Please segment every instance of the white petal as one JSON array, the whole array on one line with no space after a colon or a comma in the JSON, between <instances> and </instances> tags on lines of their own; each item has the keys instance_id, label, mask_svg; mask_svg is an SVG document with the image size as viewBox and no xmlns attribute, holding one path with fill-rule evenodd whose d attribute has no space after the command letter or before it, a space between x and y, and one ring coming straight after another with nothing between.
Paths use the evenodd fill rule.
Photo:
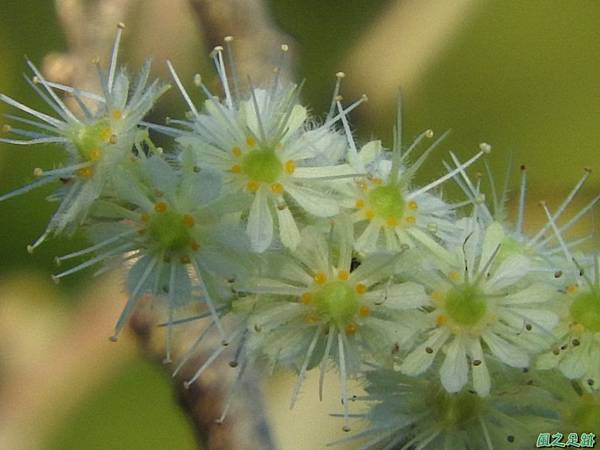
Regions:
<instances>
[{"instance_id":1,"label":"white petal","mask_svg":"<svg viewBox=\"0 0 600 450\"><path fill-rule=\"evenodd\" d=\"M262 186L256 194L249 213L247 228L247 232L250 238L252 249L258 252L262 252L270 246L273 236L273 221L271 213L269 209L268 200L268 195Z\"/></svg>"},{"instance_id":2,"label":"white petal","mask_svg":"<svg viewBox=\"0 0 600 450\"><path fill-rule=\"evenodd\" d=\"M339 212L339 208L337 200L327 196L316 190L291 183L285 183L285 189L302 208L314 215L320 217L329 217L338 213Z\"/></svg>"},{"instance_id":3,"label":"white petal","mask_svg":"<svg viewBox=\"0 0 600 450\"><path fill-rule=\"evenodd\" d=\"M526 257L518 254L509 256L503 261L498 269L493 273L491 278L486 284L489 288L498 290L513 285L529 273L532 265L531 261Z\"/></svg>"},{"instance_id":4,"label":"white petal","mask_svg":"<svg viewBox=\"0 0 600 450\"><path fill-rule=\"evenodd\" d=\"M287 247L293 250L295 249L300 241L300 233L293 217L288 207L282 209L276 208L278 218L280 238L283 244Z\"/></svg>"},{"instance_id":5,"label":"white petal","mask_svg":"<svg viewBox=\"0 0 600 450\"><path fill-rule=\"evenodd\" d=\"M559 368L566 377L570 379L577 379L583 377L586 371L587 366L586 361L587 359L585 349L581 347L568 349L563 359L560 363Z\"/></svg>"},{"instance_id":6,"label":"white petal","mask_svg":"<svg viewBox=\"0 0 600 450\"><path fill-rule=\"evenodd\" d=\"M554 298L557 294L556 288L551 285L542 283L535 283L513 294L511 294L501 299L501 305L516 305L542 303L546 302Z\"/></svg>"},{"instance_id":7,"label":"white petal","mask_svg":"<svg viewBox=\"0 0 600 450\"><path fill-rule=\"evenodd\" d=\"M446 356L440 370L441 382L445 389L451 393L459 392L468 381L468 367L464 343L461 337L457 335L447 347L446 352Z\"/></svg>"},{"instance_id":8,"label":"white petal","mask_svg":"<svg viewBox=\"0 0 600 450\"><path fill-rule=\"evenodd\" d=\"M543 370L549 370L555 368L559 364L560 360L560 355L556 355L552 352L547 352L547 353L540 355L537 360L535 365L536 369Z\"/></svg>"},{"instance_id":9,"label":"white petal","mask_svg":"<svg viewBox=\"0 0 600 450\"><path fill-rule=\"evenodd\" d=\"M363 232L356 241L355 246L356 249L363 252L368 253L375 251L377 247L377 242L379 237L379 233L382 226L381 222L375 220L370 222Z\"/></svg>"},{"instance_id":10,"label":"white petal","mask_svg":"<svg viewBox=\"0 0 600 450\"><path fill-rule=\"evenodd\" d=\"M286 131L281 141L285 141L285 138L293 133L298 129L302 127L307 117L307 112L306 108L301 105L297 104L293 108L289 118L284 128Z\"/></svg>"},{"instance_id":11,"label":"white petal","mask_svg":"<svg viewBox=\"0 0 600 450\"><path fill-rule=\"evenodd\" d=\"M375 140L369 142L363 146L361 148L358 154L359 158L365 166L374 161L381 154L382 146L380 140Z\"/></svg>"},{"instance_id":12,"label":"white petal","mask_svg":"<svg viewBox=\"0 0 600 450\"><path fill-rule=\"evenodd\" d=\"M398 369L403 373L410 376L415 376L419 375L428 369L431 365L439 349L447 339L450 333L446 328L435 330L427 341L409 353ZM430 354L425 350L429 348L433 350Z\"/></svg>"},{"instance_id":13,"label":"white petal","mask_svg":"<svg viewBox=\"0 0 600 450\"><path fill-rule=\"evenodd\" d=\"M529 357L525 352L506 340L490 332L488 332L482 335L482 338L489 348L492 353L502 361L512 367L523 368L527 367L529 364Z\"/></svg>"},{"instance_id":14,"label":"white petal","mask_svg":"<svg viewBox=\"0 0 600 450\"><path fill-rule=\"evenodd\" d=\"M357 171L347 164L341 164L337 165L333 165L316 167L300 167L296 168L293 174L293 178L318 178L337 177L348 176L348 177L357 175Z\"/></svg>"},{"instance_id":15,"label":"white petal","mask_svg":"<svg viewBox=\"0 0 600 450\"><path fill-rule=\"evenodd\" d=\"M473 361L480 361L480 365L473 365L471 371L472 369L473 386L478 395L483 396L489 395L491 384L490 374L485 361L480 341L479 339L472 339L467 342L467 350Z\"/></svg>"},{"instance_id":16,"label":"white petal","mask_svg":"<svg viewBox=\"0 0 600 450\"><path fill-rule=\"evenodd\" d=\"M490 259L496 250L501 244L504 238L504 231L502 225L497 222L494 222L487 228L483 242L480 261L479 264L478 272L484 269L485 266L489 263Z\"/></svg>"},{"instance_id":17,"label":"white petal","mask_svg":"<svg viewBox=\"0 0 600 450\"><path fill-rule=\"evenodd\" d=\"M430 304L429 297L425 292L424 287L417 283L409 282L391 285L388 289L380 289L368 292L364 294L363 298L368 301L380 302L385 297L384 307L397 310L413 309L421 307Z\"/></svg>"}]
</instances>

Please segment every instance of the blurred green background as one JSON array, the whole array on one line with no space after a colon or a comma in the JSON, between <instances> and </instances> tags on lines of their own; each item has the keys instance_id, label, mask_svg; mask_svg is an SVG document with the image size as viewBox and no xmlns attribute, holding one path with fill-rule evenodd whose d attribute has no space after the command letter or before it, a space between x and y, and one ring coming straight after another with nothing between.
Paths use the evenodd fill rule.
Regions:
<instances>
[{"instance_id":1,"label":"blurred green background","mask_svg":"<svg viewBox=\"0 0 600 450\"><path fill-rule=\"evenodd\" d=\"M554 199L575 184L585 166L600 172L600 57L600 3L587 1L566 2L543 0L481 1L469 3L436 53L408 86L403 86L406 139L429 127L439 132L453 129L443 150L455 150L464 157L472 153L483 140L493 145L492 166L502 175L506 169L507 155L512 152L516 163L528 164L533 200ZM98 384L81 398L60 427L50 433L45 447L54 449L89 449L111 449L196 448L192 430L178 409L165 373L140 358L132 358L122 365L117 374ZM377 78L352 80L353 50L369 33L377 33L377 21L398 3L391 0L270 0L273 16L282 29L296 39L300 52L298 77L306 79L305 97L319 116L327 109L335 71L345 70L349 81L347 101L363 92L376 98L380 85ZM51 0L3 0L0 21L0 91L46 112L20 75L25 69L24 54L40 65L45 53L64 50L65 42ZM81 247L83 239L52 239L32 257L24 250L42 231L55 206L43 201L49 190L41 189L0 204L0 276L3 281L23 272L49 274L53 272L53 256ZM60 157L60 152L50 147L14 147L0 144L0 192L6 192L30 180L33 167L51 167ZM359 138L381 137L389 146L394 115L394 94L390 94L353 115ZM66 316L89 283L89 272L82 277L73 277L60 286ZM400 44L384 39L374 48L383 51L373 73L391 71L398 67L390 61L385 46ZM440 164L445 152L440 152L426 166L419 180L443 173ZM581 196L586 198L598 192L599 178L593 175ZM153 29L137 27L138 41ZM162 111L182 106L181 102L163 106ZM427 21L417 27L420 33L427 32ZM400 28L388 30L390 36L404 31ZM153 0L167 8L169 0ZM7 113L6 105L0 105L0 112ZM106 339L109 329L97 339ZM202 57L194 65L199 68Z\"/></svg>"}]
</instances>

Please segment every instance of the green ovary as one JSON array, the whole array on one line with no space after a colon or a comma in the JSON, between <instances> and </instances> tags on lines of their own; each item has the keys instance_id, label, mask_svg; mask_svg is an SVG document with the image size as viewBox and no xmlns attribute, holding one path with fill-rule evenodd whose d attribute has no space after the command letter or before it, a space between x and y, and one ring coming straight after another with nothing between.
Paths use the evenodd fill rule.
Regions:
<instances>
[{"instance_id":1,"label":"green ovary","mask_svg":"<svg viewBox=\"0 0 600 450\"><path fill-rule=\"evenodd\" d=\"M483 317L487 310L487 304L485 296L476 286L464 285L450 290L446 297L446 311L449 317L459 324L466 326L472 326L477 324Z\"/></svg>"},{"instance_id":2,"label":"green ovary","mask_svg":"<svg viewBox=\"0 0 600 450\"><path fill-rule=\"evenodd\" d=\"M369 193L368 198L369 203L376 216L386 219L399 219L403 216L405 204L405 201L397 185L386 185L384 186L380 186L374 189Z\"/></svg>"},{"instance_id":3,"label":"green ovary","mask_svg":"<svg viewBox=\"0 0 600 450\"><path fill-rule=\"evenodd\" d=\"M95 160L95 154L110 137L111 131L108 122L102 121L94 124L86 125L81 127L74 133L73 140L81 157L86 160Z\"/></svg>"},{"instance_id":4,"label":"green ovary","mask_svg":"<svg viewBox=\"0 0 600 450\"><path fill-rule=\"evenodd\" d=\"M251 180L259 182L272 183L278 179L283 170L283 166L273 150L269 148L260 148L250 151L243 159L241 165L242 172L246 174Z\"/></svg>"},{"instance_id":5,"label":"green ovary","mask_svg":"<svg viewBox=\"0 0 600 450\"><path fill-rule=\"evenodd\" d=\"M477 395L466 390L459 393L448 393L441 387L431 386L421 401L428 405L432 405L436 415L436 419L437 423L447 430L464 430L469 423L477 419L483 408L485 400ZM418 408L421 405L414 405Z\"/></svg>"},{"instance_id":6,"label":"green ovary","mask_svg":"<svg viewBox=\"0 0 600 450\"><path fill-rule=\"evenodd\" d=\"M583 433L596 432L600 429L600 396L595 398L591 395L587 394L584 395L582 403L575 408L569 421L573 432Z\"/></svg>"},{"instance_id":7,"label":"green ovary","mask_svg":"<svg viewBox=\"0 0 600 450\"><path fill-rule=\"evenodd\" d=\"M157 214L152 217L149 224L149 235L153 241L157 243L162 250L175 252L183 250L192 243L192 239L181 215L174 212L168 211L163 213Z\"/></svg>"},{"instance_id":8,"label":"green ovary","mask_svg":"<svg viewBox=\"0 0 600 450\"><path fill-rule=\"evenodd\" d=\"M570 311L571 317L578 323L584 326L588 330L594 332L600 332L600 296L598 292L593 291L581 295L577 297L571 306Z\"/></svg>"},{"instance_id":9,"label":"green ovary","mask_svg":"<svg viewBox=\"0 0 600 450\"><path fill-rule=\"evenodd\" d=\"M344 326L350 324L358 311L359 307L358 299L354 290L344 282L340 281L335 281L327 284L317 291L314 298L314 303L318 313L322 318L330 320L340 326Z\"/></svg>"}]
</instances>

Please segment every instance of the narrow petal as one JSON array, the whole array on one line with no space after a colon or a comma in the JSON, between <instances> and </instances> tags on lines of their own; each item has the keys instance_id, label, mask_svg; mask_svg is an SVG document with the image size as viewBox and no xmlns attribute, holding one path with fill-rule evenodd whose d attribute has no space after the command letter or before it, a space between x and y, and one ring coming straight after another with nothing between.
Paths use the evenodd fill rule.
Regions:
<instances>
[{"instance_id":1,"label":"narrow petal","mask_svg":"<svg viewBox=\"0 0 600 450\"><path fill-rule=\"evenodd\" d=\"M296 249L297 246L300 241L300 233L293 217L288 207L283 209L276 208L279 226L280 239L284 245L292 250Z\"/></svg>"},{"instance_id":2,"label":"narrow petal","mask_svg":"<svg viewBox=\"0 0 600 450\"><path fill-rule=\"evenodd\" d=\"M408 355L400 366L400 371L405 374L411 376L415 376L419 375L428 369L431 365L439 349L446 341L451 333L446 328L435 330L427 341L415 349Z\"/></svg>"},{"instance_id":3,"label":"narrow petal","mask_svg":"<svg viewBox=\"0 0 600 450\"><path fill-rule=\"evenodd\" d=\"M314 189L302 186L292 183L285 183L285 189L300 206L308 212L319 217L329 217L338 213L339 212L339 208L337 200Z\"/></svg>"},{"instance_id":4,"label":"narrow petal","mask_svg":"<svg viewBox=\"0 0 600 450\"><path fill-rule=\"evenodd\" d=\"M447 391L451 393L459 392L468 381L468 367L465 348L462 337L458 336L457 335L447 347L446 352L446 356L440 370L440 375L442 384Z\"/></svg>"},{"instance_id":5,"label":"narrow petal","mask_svg":"<svg viewBox=\"0 0 600 450\"><path fill-rule=\"evenodd\" d=\"M472 364L472 370L473 386L478 395L483 396L489 395L491 384L490 374L485 361L481 344L479 339L470 339L467 343L467 350L471 358Z\"/></svg>"},{"instance_id":6,"label":"narrow petal","mask_svg":"<svg viewBox=\"0 0 600 450\"><path fill-rule=\"evenodd\" d=\"M267 192L262 187L256 194L249 213L247 228L247 232L250 238L252 249L258 252L262 252L270 246L273 236L273 221L271 213L269 209Z\"/></svg>"},{"instance_id":7,"label":"narrow petal","mask_svg":"<svg viewBox=\"0 0 600 450\"><path fill-rule=\"evenodd\" d=\"M523 368L528 367L529 363L529 358L527 354L519 348L501 337L496 335L491 332L487 332L481 336L492 353L502 361L512 367Z\"/></svg>"}]
</instances>

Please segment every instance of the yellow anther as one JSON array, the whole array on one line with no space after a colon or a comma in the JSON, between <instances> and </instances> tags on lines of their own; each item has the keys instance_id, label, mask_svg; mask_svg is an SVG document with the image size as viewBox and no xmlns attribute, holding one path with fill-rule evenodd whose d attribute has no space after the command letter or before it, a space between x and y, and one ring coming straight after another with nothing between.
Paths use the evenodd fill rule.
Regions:
<instances>
[{"instance_id":1,"label":"yellow anther","mask_svg":"<svg viewBox=\"0 0 600 450\"><path fill-rule=\"evenodd\" d=\"M295 162L291 160L288 160L285 164L284 168L286 173L290 175L294 173L296 166Z\"/></svg>"},{"instance_id":2,"label":"yellow anther","mask_svg":"<svg viewBox=\"0 0 600 450\"><path fill-rule=\"evenodd\" d=\"M190 245L192 251L198 251L200 249L200 245L195 241L192 241Z\"/></svg>"},{"instance_id":3,"label":"yellow anther","mask_svg":"<svg viewBox=\"0 0 600 450\"><path fill-rule=\"evenodd\" d=\"M397 219L393 217L389 217L386 221L386 225L389 227L396 227L399 223Z\"/></svg>"},{"instance_id":4,"label":"yellow anther","mask_svg":"<svg viewBox=\"0 0 600 450\"><path fill-rule=\"evenodd\" d=\"M107 127L103 127L99 132L99 135L101 139L105 141L109 141L110 140L113 133L111 128Z\"/></svg>"},{"instance_id":5,"label":"yellow anther","mask_svg":"<svg viewBox=\"0 0 600 450\"><path fill-rule=\"evenodd\" d=\"M338 272L337 276L339 280L344 280L342 281L348 280L349 276L349 273L346 271L343 270Z\"/></svg>"},{"instance_id":6,"label":"yellow anther","mask_svg":"<svg viewBox=\"0 0 600 450\"><path fill-rule=\"evenodd\" d=\"M365 205L365 201L362 199L357 199L355 203L355 207L358 209L362 209Z\"/></svg>"},{"instance_id":7,"label":"yellow anther","mask_svg":"<svg viewBox=\"0 0 600 450\"><path fill-rule=\"evenodd\" d=\"M413 216L407 216L405 220L406 220L406 223L410 225L414 225L416 222L416 218Z\"/></svg>"},{"instance_id":8,"label":"yellow anther","mask_svg":"<svg viewBox=\"0 0 600 450\"><path fill-rule=\"evenodd\" d=\"M123 117L123 112L120 110L114 110L112 113L112 118L115 120L121 120Z\"/></svg>"},{"instance_id":9,"label":"yellow anther","mask_svg":"<svg viewBox=\"0 0 600 450\"><path fill-rule=\"evenodd\" d=\"M167 211L168 210L168 206L167 203L163 202L159 202L155 204L154 209L157 213L163 213Z\"/></svg>"},{"instance_id":10,"label":"yellow anther","mask_svg":"<svg viewBox=\"0 0 600 450\"><path fill-rule=\"evenodd\" d=\"M301 297L301 300L303 304L307 305L311 304L313 300L313 296L312 293L308 292L304 293L303 293Z\"/></svg>"},{"instance_id":11,"label":"yellow anther","mask_svg":"<svg viewBox=\"0 0 600 450\"><path fill-rule=\"evenodd\" d=\"M575 284L571 284L566 287L566 289L567 293L571 294L575 294L578 290L578 286Z\"/></svg>"},{"instance_id":12,"label":"yellow anther","mask_svg":"<svg viewBox=\"0 0 600 450\"><path fill-rule=\"evenodd\" d=\"M232 148L232 154L236 157L241 157L242 153L242 151L239 146L238 148L237 146Z\"/></svg>"},{"instance_id":13,"label":"yellow anther","mask_svg":"<svg viewBox=\"0 0 600 450\"><path fill-rule=\"evenodd\" d=\"M272 185L271 183L271 188L272 192L276 194L280 194L284 192L284 186L280 183L273 183Z\"/></svg>"},{"instance_id":14,"label":"yellow anther","mask_svg":"<svg viewBox=\"0 0 600 450\"><path fill-rule=\"evenodd\" d=\"M380 185L383 184L383 180L380 178L373 178L371 181L372 183L376 185Z\"/></svg>"},{"instance_id":15,"label":"yellow anther","mask_svg":"<svg viewBox=\"0 0 600 450\"><path fill-rule=\"evenodd\" d=\"M191 260L189 256L187 255L182 255L180 258L180 262L183 264L187 264L191 263Z\"/></svg>"},{"instance_id":16,"label":"yellow anther","mask_svg":"<svg viewBox=\"0 0 600 450\"><path fill-rule=\"evenodd\" d=\"M257 192L260 187L260 184L256 181L251 180L250 182L249 180L246 186L246 187L249 192Z\"/></svg>"},{"instance_id":17,"label":"yellow anther","mask_svg":"<svg viewBox=\"0 0 600 450\"><path fill-rule=\"evenodd\" d=\"M91 178L93 175L93 169L90 167L85 167L83 168L82 168L77 171L77 175L83 178Z\"/></svg>"},{"instance_id":18,"label":"yellow anther","mask_svg":"<svg viewBox=\"0 0 600 450\"><path fill-rule=\"evenodd\" d=\"M436 317L436 323L438 327L445 325L448 321L448 316L444 315L445 314L441 314Z\"/></svg>"},{"instance_id":19,"label":"yellow anther","mask_svg":"<svg viewBox=\"0 0 600 450\"><path fill-rule=\"evenodd\" d=\"M408 208L412 210L416 210L418 207L417 202L413 201L410 201L408 204Z\"/></svg>"},{"instance_id":20,"label":"yellow anther","mask_svg":"<svg viewBox=\"0 0 600 450\"><path fill-rule=\"evenodd\" d=\"M457 271L452 271L448 273L448 279L452 281L457 282L461 280L461 274Z\"/></svg>"},{"instance_id":21,"label":"yellow anther","mask_svg":"<svg viewBox=\"0 0 600 450\"><path fill-rule=\"evenodd\" d=\"M374 211L369 209L369 210L366 211L366 217L368 220L372 220L375 216L375 212Z\"/></svg>"},{"instance_id":22,"label":"yellow anther","mask_svg":"<svg viewBox=\"0 0 600 450\"><path fill-rule=\"evenodd\" d=\"M355 286L355 288L356 292L361 295L367 292L367 287L365 284L361 283L360 283Z\"/></svg>"},{"instance_id":23,"label":"yellow anther","mask_svg":"<svg viewBox=\"0 0 600 450\"><path fill-rule=\"evenodd\" d=\"M350 323L345 327L345 331L346 335L351 336L355 334L358 330L358 325L357 325L354 323Z\"/></svg>"},{"instance_id":24,"label":"yellow anther","mask_svg":"<svg viewBox=\"0 0 600 450\"><path fill-rule=\"evenodd\" d=\"M327 276L326 274L322 272L319 272L315 274L313 278L315 283L320 285L324 284L327 280Z\"/></svg>"},{"instance_id":25,"label":"yellow anther","mask_svg":"<svg viewBox=\"0 0 600 450\"><path fill-rule=\"evenodd\" d=\"M236 164L237 165L233 165L230 170L232 173L236 173L237 174L241 173L242 169L240 165Z\"/></svg>"},{"instance_id":26,"label":"yellow anther","mask_svg":"<svg viewBox=\"0 0 600 450\"><path fill-rule=\"evenodd\" d=\"M100 160L102 156L102 152L101 149L97 148L95 148L90 151L89 158L92 161L96 161Z\"/></svg>"},{"instance_id":27,"label":"yellow anther","mask_svg":"<svg viewBox=\"0 0 600 450\"><path fill-rule=\"evenodd\" d=\"M254 137L252 136L248 136L246 139L246 143L248 147L252 147L256 146L256 141Z\"/></svg>"},{"instance_id":28,"label":"yellow anther","mask_svg":"<svg viewBox=\"0 0 600 450\"><path fill-rule=\"evenodd\" d=\"M581 335L582 334L585 332L585 326L579 323L576 323L571 326L571 330L573 334Z\"/></svg>"},{"instance_id":29,"label":"yellow anther","mask_svg":"<svg viewBox=\"0 0 600 450\"><path fill-rule=\"evenodd\" d=\"M313 313L306 316L306 322L310 324L315 324L319 323L320 319L320 317L315 313Z\"/></svg>"},{"instance_id":30,"label":"yellow anther","mask_svg":"<svg viewBox=\"0 0 600 450\"><path fill-rule=\"evenodd\" d=\"M193 217L193 216L187 214L183 216L183 222L186 227L191 228L195 225L195 220Z\"/></svg>"},{"instance_id":31,"label":"yellow anther","mask_svg":"<svg viewBox=\"0 0 600 450\"><path fill-rule=\"evenodd\" d=\"M361 306L359 309L359 315L363 317L366 317L370 315L370 308L367 306Z\"/></svg>"},{"instance_id":32,"label":"yellow anther","mask_svg":"<svg viewBox=\"0 0 600 450\"><path fill-rule=\"evenodd\" d=\"M445 296L444 297L444 293L440 291L433 291L431 295L431 297L435 302L439 303L443 301Z\"/></svg>"}]
</instances>

